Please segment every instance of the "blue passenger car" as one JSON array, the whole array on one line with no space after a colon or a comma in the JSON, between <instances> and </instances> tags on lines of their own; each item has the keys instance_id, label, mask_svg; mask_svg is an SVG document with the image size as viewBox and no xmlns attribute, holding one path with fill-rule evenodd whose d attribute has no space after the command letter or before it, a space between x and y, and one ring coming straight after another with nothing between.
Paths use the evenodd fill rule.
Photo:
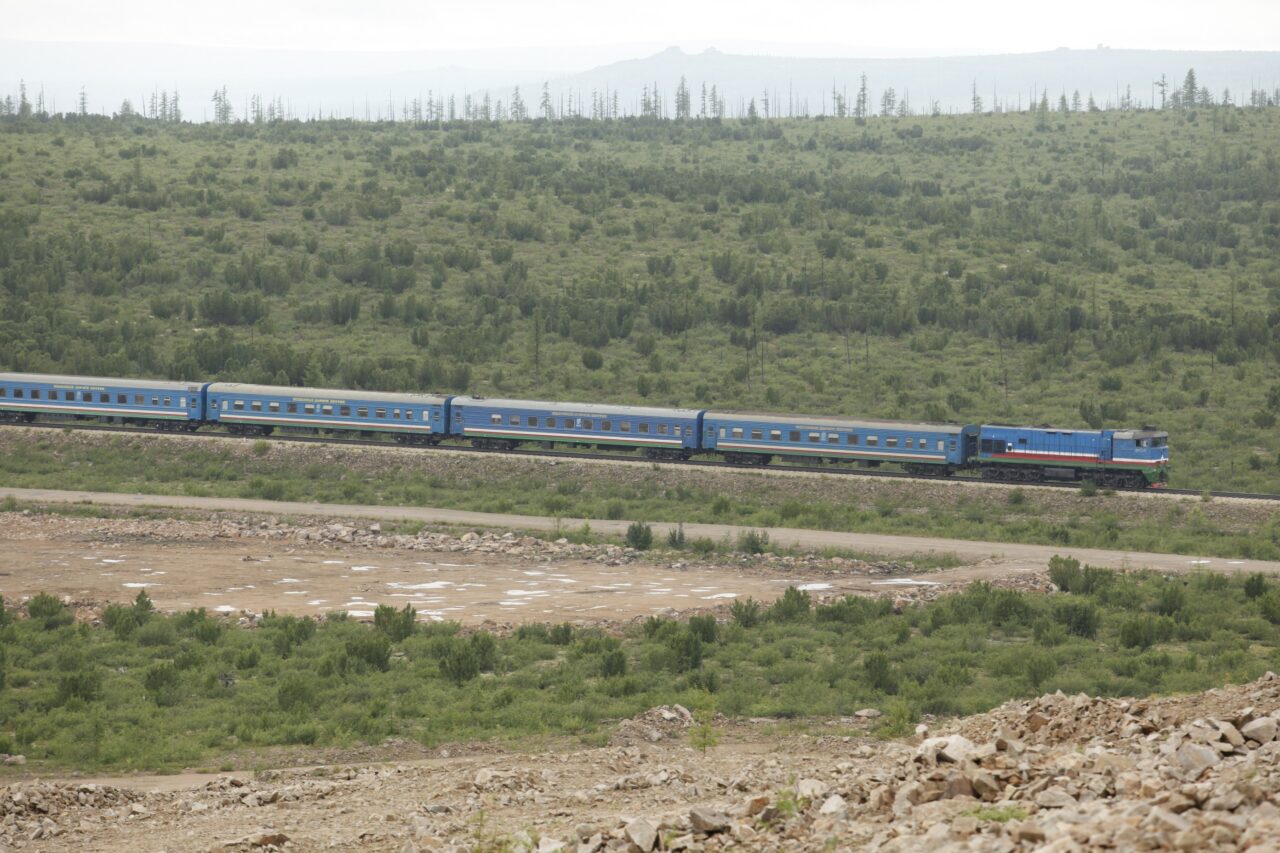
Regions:
<instances>
[{"instance_id":1,"label":"blue passenger car","mask_svg":"<svg viewBox=\"0 0 1280 853\"><path fill-rule=\"evenodd\" d=\"M708 411L703 420L703 450L721 452L727 461L742 464L767 464L775 456L857 461L874 467L886 462L898 463L908 470L920 474L943 475L962 467L977 437L977 426L945 423L918 423L882 420L857 420L814 416L716 412Z\"/></svg>"},{"instance_id":2,"label":"blue passenger car","mask_svg":"<svg viewBox=\"0 0 1280 853\"><path fill-rule=\"evenodd\" d=\"M1132 488L1166 483L1169 454L1167 433L1151 428L1136 430L1082 430L1048 427L1034 427L988 424L981 427L976 462L985 478L1018 481L1067 480L1090 480L1100 485Z\"/></svg>"},{"instance_id":3,"label":"blue passenger car","mask_svg":"<svg viewBox=\"0 0 1280 853\"><path fill-rule=\"evenodd\" d=\"M227 383L211 383L207 389L207 418L209 422L223 424L230 432L267 435L277 428L292 428L390 433L404 443L435 444L445 437L449 400L447 396Z\"/></svg>"},{"instance_id":4,"label":"blue passenger car","mask_svg":"<svg viewBox=\"0 0 1280 853\"><path fill-rule=\"evenodd\" d=\"M560 443L641 449L652 458L687 458L697 451L703 411L699 410L467 397L454 397L451 401L451 435L469 438L475 446L509 450L522 442Z\"/></svg>"},{"instance_id":5,"label":"blue passenger car","mask_svg":"<svg viewBox=\"0 0 1280 853\"><path fill-rule=\"evenodd\" d=\"M0 419L32 422L42 416L67 417L78 419L103 419L117 423L157 426L164 429L197 429L203 418L203 383L143 380L77 376L17 373L0 373Z\"/></svg>"}]
</instances>

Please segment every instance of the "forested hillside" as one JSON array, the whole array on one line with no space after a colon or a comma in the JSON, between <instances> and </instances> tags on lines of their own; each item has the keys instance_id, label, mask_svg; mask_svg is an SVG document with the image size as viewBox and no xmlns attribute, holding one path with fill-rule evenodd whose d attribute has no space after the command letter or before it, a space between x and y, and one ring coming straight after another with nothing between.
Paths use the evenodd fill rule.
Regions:
<instances>
[{"instance_id":1,"label":"forested hillside","mask_svg":"<svg viewBox=\"0 0 1280 853\"><path fill-rule=\"evenodd\" d=\"M429 124L291 123L172 124L135 118L4 119L0 126L0 369L450 391L891 417L1123 426L1154 424L1170 430L1175 485L1277 491L1280 399L1280 110L1217 108L1148 112L1062 112L905 118L693 121L648 120Z\"/></svg>"}]
</instances>

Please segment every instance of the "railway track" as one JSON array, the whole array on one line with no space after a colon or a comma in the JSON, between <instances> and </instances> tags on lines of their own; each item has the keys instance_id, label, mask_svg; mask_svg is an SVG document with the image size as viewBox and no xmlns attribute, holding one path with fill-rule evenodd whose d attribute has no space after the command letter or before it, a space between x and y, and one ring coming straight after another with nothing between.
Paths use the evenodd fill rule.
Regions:
<instances>
[{"instance_id":1,"label":"railway track","mask_svg":"<svg viewBox=\"0 0 1280 853\"><path fill-rule=\"evenodd\" d=\"M148 428L71 422L39 421L27 423L1 422L5 425L34 429L71 430L127 434L162 435L188 435L219 439L287 442L386 448L405 448L429 451L437 449L464 453L574 460L605 461L664 466L691 466L766 473L790 472L912 480L926 482L948 482L1001 485L1008 487L1056 489L1080 489L1080 484L1066 482L1018 483L984 480L976 476L958 475L947 477L930 478L904 472L859 468L842 463L826 465L800 465L784 463L767 466L741 466L717 460L693 459L653 459L632 455L532 448L509 450L478 448L460 444L443 444L435 446L405 445L390 440L292 434L277 432L265 437L217 431L160 431ZM1263 494L1223 491L1209 491L1210 497L1280 501L1280 494ZM1191 489L1159 488L1132 491L1143 494L1202 497L1206 492Z\"/></svg>"}]
</instances>

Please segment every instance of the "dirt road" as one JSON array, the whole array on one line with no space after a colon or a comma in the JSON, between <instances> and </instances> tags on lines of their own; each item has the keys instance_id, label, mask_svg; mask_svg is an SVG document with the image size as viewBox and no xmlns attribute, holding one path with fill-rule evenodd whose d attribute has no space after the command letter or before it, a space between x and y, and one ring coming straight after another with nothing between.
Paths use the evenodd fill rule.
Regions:
<instances>
[{"instance_id":1,"label":"dirt road","mask_svg":"<svg viewBox=\"0 0 1280 853\"><path fill-rule=\"evenodd\" d=\"M1148 568L1169 573L1201 568L1230 572L1280 573L1280 562L1216 558L1054 546L780 528L767 528L771 542L810 549L839 548L894 557L925 553L951 553L968 563L995 560L1012 570L1042 569L1053 554L1068 554L1092 565L1118 569ZM385 520L413 520L427 523L540 531L579 527L585 520L488 513L419 507L363 506L203 497L144 495L0 487L0 499L10 495L22 501L87 502L111 506L158 506L206 510ZM688 537L735 538L747 528L730 525L687 524L683 527ZM588 520L593 531L618 536L625 534L628 521ZM672 525L655 522L654 532L661 538Z\"/></svg>"}]
</instances>

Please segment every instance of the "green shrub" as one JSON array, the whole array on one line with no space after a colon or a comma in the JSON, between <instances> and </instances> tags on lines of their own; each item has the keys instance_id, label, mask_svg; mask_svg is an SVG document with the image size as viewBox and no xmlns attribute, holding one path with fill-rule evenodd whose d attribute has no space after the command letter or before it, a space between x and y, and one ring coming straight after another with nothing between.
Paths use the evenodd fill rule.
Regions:
<instances>
[{"instance_id":1,"label":"green shrub","mask_svg":"<svg viewBox=\"0 0 1280 853\"><path fill-rule=\"evenodd\" d=\"M678 550L683 549L686 545L686 538L682 522L668 531L667 542L669 548Z\"/></svg>"},{"instance_id":2,"label":"green shrub","mask_svg":"<svg viewBox=\"0 0 1280 853\"><path fill-rule=\"evenodd\" d=\"M808 592L789 585L784 593L769 609L768 615L771 620L779 622L788 622L800 620L808 616L811 608L811 597Z\"/></svg>"},{"instance_id":3,"label":"green shrub","mask_svg":"<svg viewBox=\"0 0 1280 853\"><path fill-rule=\"evenodd\" d=\"M573 642L575 632L574 628L569 622L564 622L556 625L550 628L548 634L549 641L554 645L566 646Z\"/></svg>"},{"instance_id":4,"label":"green shrub","mask_svg":"<svg viewBox=\"0 0 1280 853\"><path fill-rule=\"evenodd\" d=\"M735 599L730 606L730 613L735 623L744 628L752 628L759 624L761 617L761 608L759 603L749 596L746 600Z\"/></svg>"},{"instance_id":5,"label":"green shrub","mask_svg":"<svg viewBox=\"0 0 1280 853\"><path fill-rule=\"evenodd\" d=\"M698 635L686 628L677 632L668 642L668 646L673 653L674 659L673 669L679 672L697 669L702 665L703 655L703 642Z\"/></svg>"},{"instance_id":6,"label":"green shrub","mask_svg":"<svg viewBox=\"0 0 1280 853\"><path fill-rule=\"evenodd\" d=\"M391 642L399 642L411 636L414 632L416 624L416 613L409 603L399 610L389 605L381 604L376 607L374 615L374 628L384 633Z\"/></svg>"},{"instance_id":7,"label":"green shrub","mask_svg":"<svg viewBox=\"0 0 1280 853\"><path fill-rule=\"evenodd\" d=\"M440 658L439 664L442 674L456 685L460 686L478 676L481 670L475 647L469 641L456 637L452 637L447 639L443 653Z\"/></svg>"},{"instance_id":8,"label":"green shrub","mask_svg":"<svg viewBox=\"0 0 1280 853\"><path fill-rule=\"evenodd\" d=\"M1267 581L1266 576L1262 573L1252 573L1246 579L1244 585L1244 592L1247 598L1251 599L1255 599L1259 598L1265 594L1267 590Z\"/></svg>"},{"instance_id":9,"label":"green shrub","mask_svg":"<svg viewBox=\"0 0 1280 853\"><path fill-rule=\"evenodd\" d=\"M1180 612L1186 604L1186 595L1182 586L1171 582L1163 585L1159 591L1153 609L1162 616L1172 616Z\"/></svg>"},{"instance_id":10,"label":"green shrub","mask_svg":"<svg viewBox=\"0 0 1280 853\"><path fill-rule=\"evenodd\" d=\"M627 658L625 652L620 649L614 649L604 653L601 658L601 675L606 678L622 677L626 675L627 669Z\"/></svg>"},{"instance_id":11,"label":"green shrub","mask_svg":"<svg viewBox=\"0 0 1280 853\"><path fill-rule=\"evenodd\" d=\"M717 638L717 623L713 614L691 616L688 621L689 630L700 638L702 642L708 644L715 643Z\"/></svg>"},{"instance_id":12,"label":"green shrub","mask_svg":"<svg viewBox=\"0 0 1280 853\"><path fill-rule=\"evenodd\" d=\"M1155 620L1149 615L1144 614L1131 617L1123 622L1119 631L1119 640L1122 647L1129 648L1137 648L1145 650L1156 643L1157 632Z\"/></svg>"},{"instance_id":13,"label":"green shrub","mask_svg":"<svg viewBox=\"0 0 1280 853\"><path fill-rule=\"evenodd\" d=\"M166 619L155 619L149 621L138 629L135 640L142 646L158 647L172 645L177 642L177 632L171 621Z\"/></svg>"},{"instance_id":14,"label":"green shrub","mask_svg":"<svg viewBox=\"0 0 1280 853\"><path fill-rule=\"evenodd\" d=\"M739 534L737 538L736 549L742 553L751 554L762 554L769 548L769 537L767 532L762 530L748 530Z\"/></svg>"},{"instance_id":15,"label":"green shrub","mask_svg":"<svg viewBox=\"0 0 1280 853\"><path fill-rule=\"evenodd\" d=\"M873 689L888 694L897 693L898 685L889 660L886 654L882 652L872 652L865 656L863 662L863 671L866 682Z\"/></svg>"},{"instance_id":16,"label":"green shrub","mask_svg":"<svg viewBox=\"0 0 1280 853\"><path fill-rule=\"evenodd\" d=\"M27 601L27 611L29 618L46 630L52 630L72 623L74 615L54 596L44 593L39 593Z\"/></svg>"},{"instance_id":17,"label":"green shrub","mask_svg":"<svg viewBox=\"0 0 1280 853\"><path fill-rule=\"evenodd\" d=\"M368 666L380 671L386 671L389 667L391 651L391 641L385 633L374 631L361 631L350 636L346 641L344 646L347 656L353 660L361 661Z\"/></svg>"},{"instance_id":18,"label":"green shrub","mask_svg":"<svg viewBox=\"0 0 1280 853\"><path fill-rule=\"evenodd\" d=\"M91 702L98 698L101 692L102 678L101 672L95 669L84 669L59 676L56 692L55 705L62 706L72 699L78 699L85 702Z\"/></svg>"},{"instance_id":19,"label":"green shrub","mask_svg":"<svg viewBox=\"0 0 1280 853\"><path fill-rule=\"evenodd\" d=\"M1089 639L1095 638L1098 628L1100 619L1097 607L1092 602L1081 599L1058 601L1054 609L1054 614L1057 621L1064 626L1068 633Z\"/></svg>"},{"instance_id":20,"label":"green shrub","mask_svg":"<svg viewBox=\"0 0 1280 853\"><path fill-rule=\"evenodd\" d=\"M313 710L317 703L317 689L313 680L300 674L292 673L287 675L282 679L277 688L277 705L286 712L297 713Z\"/></svg>"},{"instance_id":21,"label":"green shrub","mask_svg":"<svg viewBox=\"0 0 1280 853\"><path fill-rule=\"evenodd\" d=\"M1273 624L1280 624L1280 590L1273 589L1269 591L1264 595L1257 599L1260 613L1267 621Z\"/></svg>"},{"instance_id":22,"label":"green shrub","mask_svg":"<svg viewBox=\"0 0 1280 853\"><path fill-rule=\"evenodd\" d=\"M1045 683L1057 673L1057 663L1053 656L1045 653L1034 653L1026 656L1025 667L1025 673L1028 680L1033 689L1039 691Z\"/></svg>"},{"instance_id":23,"label":"green shrub","mask_svg":"<svg viewBox=\"0 0 1280 853\"><path fill-rule=\"evenodd\" d=\"M1074 586L1078 587L1081 574L1079 561L1073 558L1065 558L1054 554L1050 559L1048 566L1049 579L1063 592L1072 592Z\"/></svg>"},{"instance_id":24,"label":"green shrub","mask_svg":"<svg viewBox=\"0 0 1280 853\"><path fill-rule=\"evenodd\" d=\"M625 535L625 544L631 548L643 551L651 548L653 541L653 533L651 527L646 523L637 521L630 524Z\"/></svg>"}]
</instances>

